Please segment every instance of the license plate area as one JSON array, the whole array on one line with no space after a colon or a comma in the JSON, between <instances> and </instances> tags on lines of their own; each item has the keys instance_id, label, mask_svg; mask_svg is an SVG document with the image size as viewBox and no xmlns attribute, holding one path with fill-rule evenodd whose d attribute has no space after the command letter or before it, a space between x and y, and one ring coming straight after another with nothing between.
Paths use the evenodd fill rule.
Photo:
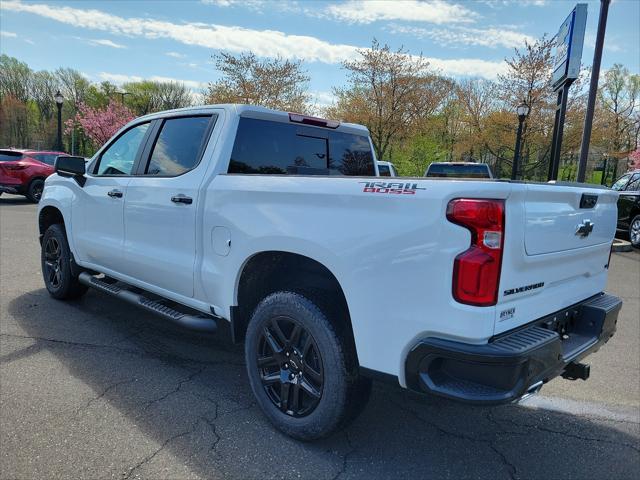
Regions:
<instances>
[{"instance_id":1,"label":"license plate area","mask_svg":"<svg viewBox=\"0 0 640 480\"><path fill-rule=\"evenodd\" d=\"M581 313L582 309L579 307L571 307L569 308L555 313L543 318L538 322L538 326L550 330L557 332L563 341L568 340L571 333L575 331L581 319Z\"/></svg>"}]
</instances>

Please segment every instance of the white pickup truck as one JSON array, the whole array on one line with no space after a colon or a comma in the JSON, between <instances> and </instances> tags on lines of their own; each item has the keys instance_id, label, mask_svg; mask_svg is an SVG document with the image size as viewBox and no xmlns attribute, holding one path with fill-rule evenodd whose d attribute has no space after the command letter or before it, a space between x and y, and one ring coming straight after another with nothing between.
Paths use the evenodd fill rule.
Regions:
<instances>
[{"instance_id":1,"label":"white pickup truck","mask_svg":"<svg viewBox=\"0 0 640 480\"><path fill-rule=\"evenodd\" d=\"M606 285L611 244L616 227L616 193L598 186L578 184L537 184L491 180L400 178L389 181L377 176L376 159L365 127L248 106L220 105L163 112L135 119L103 146L88 165L79 157L58 157L55 174L48 178L38 211L43 277L49 293L57 299L73 299L93 287L189 328L213 332L221 322L229 322L234 342L244 341L248 377L259 406L277 427L293 437L309 440L328 435L358 414L370 392L371 378L389 379L405 388L478 404L511 402L533 392L556 376L587 379L590 366L579 362L613 336L621 300L603 292Z\"/></svg>"}]
</instances>

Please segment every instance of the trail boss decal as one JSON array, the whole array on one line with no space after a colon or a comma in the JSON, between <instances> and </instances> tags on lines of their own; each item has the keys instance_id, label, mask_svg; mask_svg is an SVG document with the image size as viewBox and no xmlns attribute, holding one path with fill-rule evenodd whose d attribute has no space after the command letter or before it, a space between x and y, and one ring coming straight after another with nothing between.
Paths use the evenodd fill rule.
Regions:
<instances>
[{"instance_id":1,"label":"trail boss decal","mask_svg":"<svg viewBox=\"0 0 640 480\"><path fill-rule=\"evenodd\" d=\"M391 182L359 182L360 184L364 184L363 192L368 193L395 194L407 194L411 195L415 194L417 190L425 190L425 188L419 187L417 183Z\"/></svg>"}]
</instances>

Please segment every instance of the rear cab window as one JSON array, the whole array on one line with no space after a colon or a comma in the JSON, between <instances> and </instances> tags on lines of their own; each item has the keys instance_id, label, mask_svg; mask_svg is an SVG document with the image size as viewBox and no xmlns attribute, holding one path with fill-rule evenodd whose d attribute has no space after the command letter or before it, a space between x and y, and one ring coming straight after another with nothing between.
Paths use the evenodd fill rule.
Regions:
<instances>
[{"instance_id":1,"label":"rear cab window","mask_svg":"<svg viewBox=\"0 0 640 480\"><path fill-rule=\"evenodd\" d=\"M241 117L239 124L228 170L232 174L324 175L375 176L375 169L373 155L368 136L297 124Z\"/></svg>"}]
</instances>

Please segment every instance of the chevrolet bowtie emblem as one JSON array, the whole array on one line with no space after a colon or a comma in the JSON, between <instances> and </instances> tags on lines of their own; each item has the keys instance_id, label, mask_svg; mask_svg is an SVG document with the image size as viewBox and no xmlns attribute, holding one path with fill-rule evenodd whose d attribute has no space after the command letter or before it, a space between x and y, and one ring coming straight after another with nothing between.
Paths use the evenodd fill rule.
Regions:
<instances>
[{"instance_id":1,"label":"chevrolet bowtie emblem","mask_svg":"<svg viewBox=\"0 0 640 480\"><path fill-rule=\"evenodd\" d=\"M578 225L576 230L575 235L585 238L586 237L593 231L594 225L590 220L587 219Z\"/></svg>"}]
</instances>

